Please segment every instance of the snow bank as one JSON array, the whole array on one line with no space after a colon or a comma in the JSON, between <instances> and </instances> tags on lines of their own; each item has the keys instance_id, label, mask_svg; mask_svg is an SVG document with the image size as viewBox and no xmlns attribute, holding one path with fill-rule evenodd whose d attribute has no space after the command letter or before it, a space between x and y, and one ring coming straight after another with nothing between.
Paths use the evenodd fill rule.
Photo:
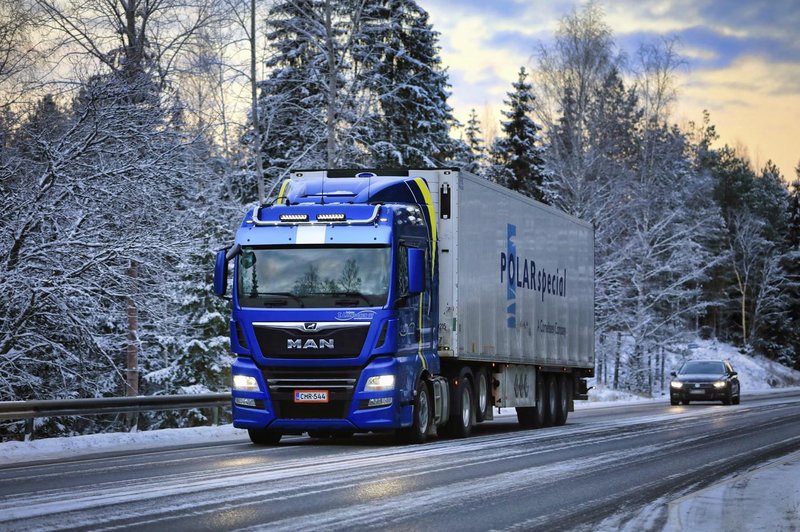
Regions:
<instances>
[{"instance_id":1,"label":"snow bank","mask_svg":"<svg viewBox=\"0 0 800 532\"><path fill-rule=\"evenodd\" d=\"M5 464L36 460L64 459L86 454L124 450L139 450L165 447L173 445L185 445L229 441L250 442L244 430L236 429L231 425L174 429L163 429L143 432L98 434L79 436L42 439L28 442L10 442L0 443L0 464Z\"/></svg>"},{"instance_id":2,"label":"snow bank","mask_svg":"<svg viewBox=\"0 0 800 532\"><path fill-rule=\"evenodd\" d=\"M663 531L704 530L740 530L761 531L796 530L800 521L800 452L796 452L767 466L699 491L672 502L669 506L668 519Z\"/></svg>"}]
</instances>

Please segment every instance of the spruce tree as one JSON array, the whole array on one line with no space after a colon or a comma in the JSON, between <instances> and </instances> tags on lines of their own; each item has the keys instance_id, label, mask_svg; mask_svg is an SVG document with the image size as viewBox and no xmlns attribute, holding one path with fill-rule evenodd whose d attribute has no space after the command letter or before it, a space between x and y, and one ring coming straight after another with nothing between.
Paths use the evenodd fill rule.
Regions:
<instances>
[{"instance_id":1,"label":"spruce tree","mask_svg":"<svg viewBox=\"0 0 800 532\"><path fill-rule=\"evenodd\" d=\"M470 159L465 169L470 172L480 174L482 172L485 161L485 150L484 141L481 135L481 125L477 115L476 110L472 107L465 132L465 142L467 146Z\"/></svg>"},{"instance_id":2,"label":"spruce tree","mask_svg":"<svg viewBox=\"0 0 800 532\"><path fill-rule=\"evenodd\" d=\"M523 66L519 72L517 82L513 83L513 91L508 93L508 99L504 101L508 109L502 113L508 119L502 122L503 136L497 139L492 146L492 159L495 166L502 166L507 172L505 186L541 201L545 200L542 188L544 168L542 141L540 136L541 126L530 118L535 106L535 98L531 90L532 86L527 80L528 74ZM495 168L495 176L499 173Z\"/></svg>"},{"instance_id":3,"label":"spruce tree","mask_svg":"<svg viewBox=\"0 0 800 532\"><path fill-rule=\"evenodd\" d=\"M326 146L324 132L325 100L325 78L321 67L327 60L318 44L325 40L323 14L318 0L289 0L276 3L269 11L266 35L272 54L265 62L269 72L267 79L260 83L259 112L265 175L278 177L294 166L324 166Z\"/></svg>"},{"instance_id":4,"label":"spruce tree","mask_svg":"<svg viewBox=\"0 0 800 532\"><path fill-rule=\"evenodd\" d=\"M447 72L442 68L438 43L439 34L430 26L428 13L413 0L379 0L368 2L364 7L354 50L354 68L364 81L364 88L373 102L373 110L361 140L372 156L374 165L393 167L399 166L416 167L437 165L453 157L455 148L448 129L457 123L448 104L449 88Z\"/></svg>"}]
</instances>

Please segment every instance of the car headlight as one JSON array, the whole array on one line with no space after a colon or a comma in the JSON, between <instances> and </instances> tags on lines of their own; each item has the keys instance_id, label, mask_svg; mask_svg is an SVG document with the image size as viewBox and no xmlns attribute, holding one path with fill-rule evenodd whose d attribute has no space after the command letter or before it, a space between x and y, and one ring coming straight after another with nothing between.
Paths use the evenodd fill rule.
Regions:
<instances>
[{"instance_id":1,"label":"car headlight","mask_svg":"<svg viewBox=\"0 0 800 532\"><path fill-rule=\"evenodd\" d=\"M727 386L727 382L725 381L717 381L713 383L713 384L715 388L723 388Z\"/></svg>"},{"instance_id":2,"label":"car headlight","mask_svg":"<svg viewBox=\"0 0 800 532\"><path fill-rule=\"evenodd\" d=\"M373 376L368 378L363 391L386 391L393 390L395 386L395 375L380 375L378 376Z\"/></svg>"},{"instance_id":3,"label":"car headlight","mask_svg":"<svg viewBox=\"0 0 800 532\"><path fill-rule=\"evenodd\" d=\"M679 389L683 387L683 383L679 381L671 381L670 384L671 387L677 389Z\"/></svg>"},{"instance_id":4,"label":"car headlight","mask_svg":"<svg viewBox=\"0 0 800 532\"><path fill-rule=\"evenodd\" d=\"M233 375L233 382L232 389L239 391L260 391L259 387L258 382L255 377L243 375Z\"/></svg>"}]
</instances>

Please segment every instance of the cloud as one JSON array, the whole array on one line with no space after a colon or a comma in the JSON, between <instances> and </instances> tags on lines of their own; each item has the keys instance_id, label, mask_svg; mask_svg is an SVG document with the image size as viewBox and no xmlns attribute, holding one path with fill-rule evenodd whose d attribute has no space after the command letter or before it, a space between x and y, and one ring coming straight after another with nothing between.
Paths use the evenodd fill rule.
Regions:
<instances>
[{"instance_id":1,"label":"cloud","mask_svg":"<svg viewBox=\"0 0 800 532\"><path fill-rule=\"evenodd\" d=\"M600 4L619 48L633 61L639 45L673 37L678 37L679 51L687 66L678 71L680 86L677 120L699 120L702 109L709 109L724 141L740 141L748 145L756 158L765 159L767 154L789 173L800 156L800 147L794 139L800 138L800 39L796 36L800 25L800 2L793 0L610 0ZM443 64L449 66L453 93L450 102L459 118L465 119L471 107L481 110L487 102L497 115L521 65L529 66L539 43L551 44L561 18L584 5L582 0L533 1L529 0L419 0L431 15L431 21L441 34Z\"/></svg>"}]
</instances>

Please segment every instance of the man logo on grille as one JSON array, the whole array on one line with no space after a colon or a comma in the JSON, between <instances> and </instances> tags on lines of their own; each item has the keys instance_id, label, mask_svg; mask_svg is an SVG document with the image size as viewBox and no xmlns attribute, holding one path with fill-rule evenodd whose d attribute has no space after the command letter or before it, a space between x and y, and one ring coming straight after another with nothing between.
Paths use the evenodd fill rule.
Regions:
<instances>
[{"instance_id":1,"label":"man logo on grille","mask_svg":"<svg viewBox=\"0 0 800 532\"><path fill-rule=\"evenodd\" d=\"M309 322L311 323L304 323L304 330L309 331L315 331L317 328L317 323Z\"/></svg>"},{"instance_id":2,"label":"man logo on grille","mask_svg":"<svg viewBox=\"0 0 800 532\"><path fill-rule=\"evenodd\" d=\"M319 339L319 341L312 339L308 339L304 341L299 339L297 340L287 339L287 349L334 349L334 339Z\"/></svg>"}]
</instances>

